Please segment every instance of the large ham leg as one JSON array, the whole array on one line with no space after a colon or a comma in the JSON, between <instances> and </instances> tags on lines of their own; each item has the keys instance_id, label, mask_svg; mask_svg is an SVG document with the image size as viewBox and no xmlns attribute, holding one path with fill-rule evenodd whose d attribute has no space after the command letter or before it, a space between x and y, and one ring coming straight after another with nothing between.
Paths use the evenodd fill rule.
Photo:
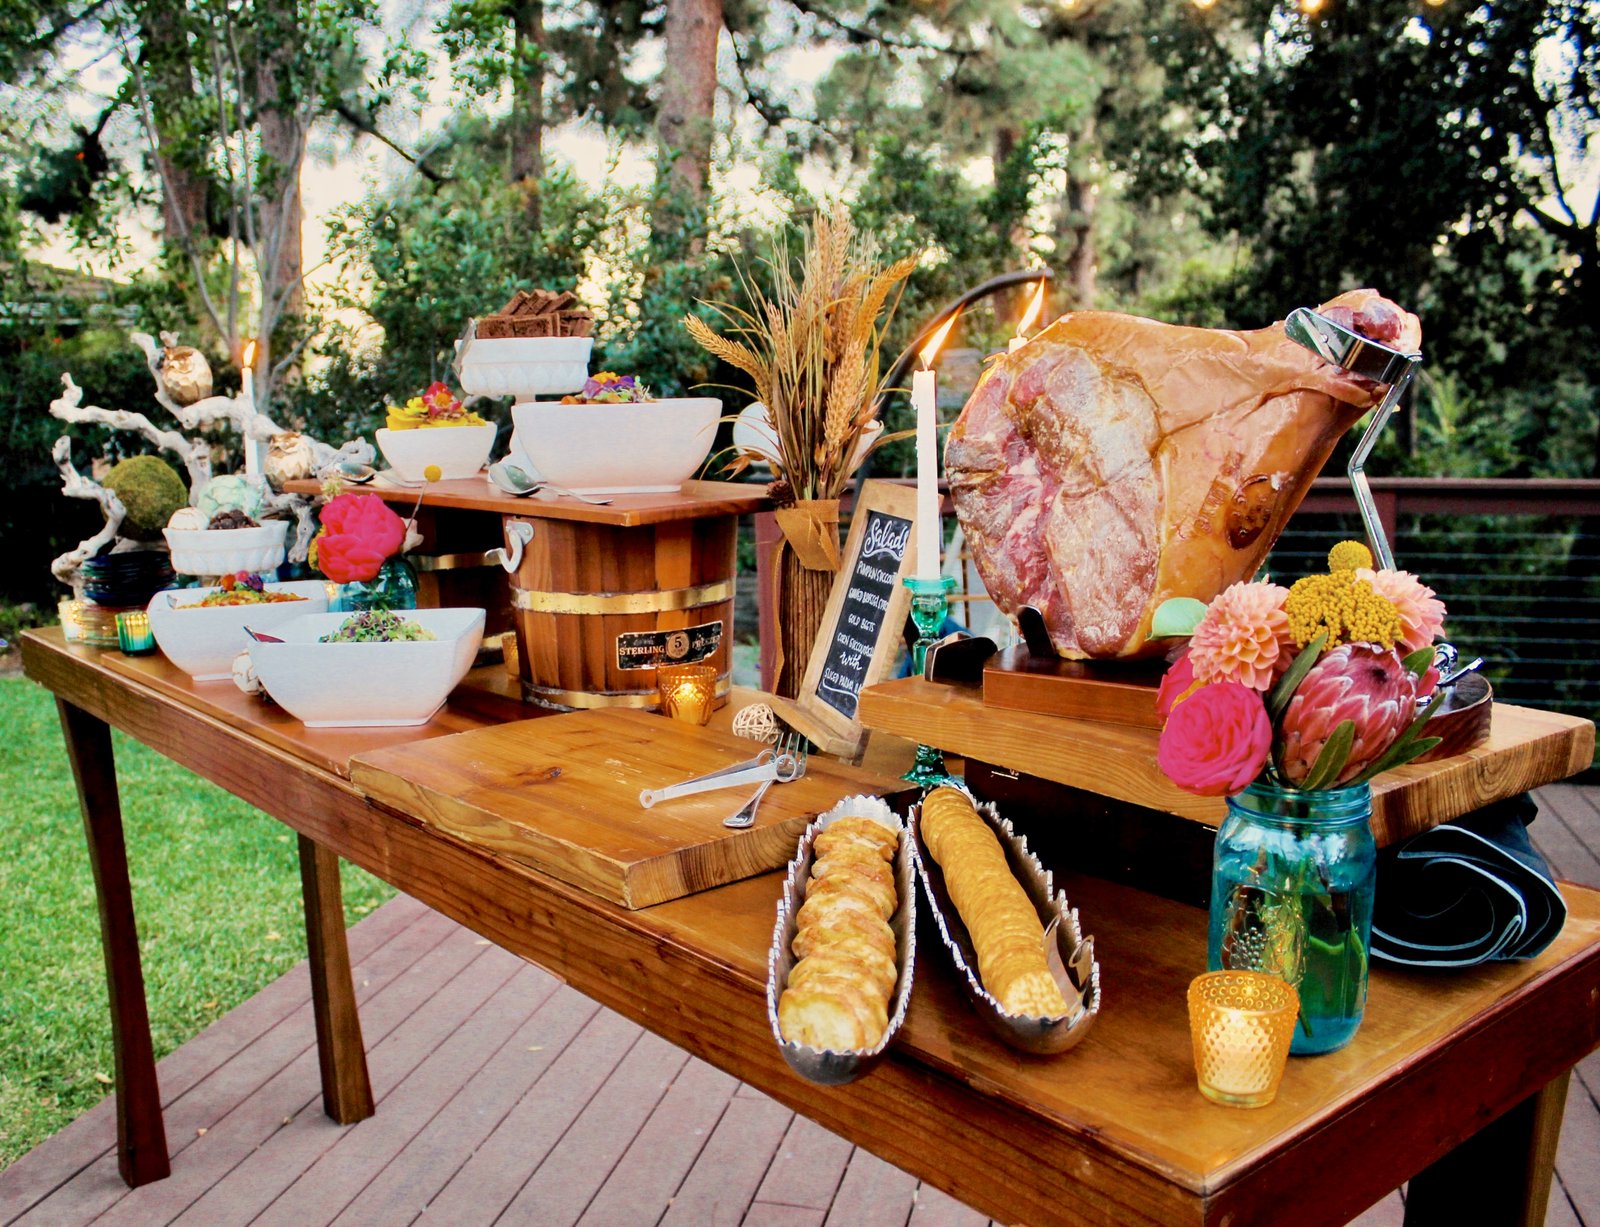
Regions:
<instances>
[{"instance_id":1,"label":"large ham leg","mask_svg":"<svg viewBox=\"0 0 1600 1227\"><path fill-rule=\"evenodd\" d=\"M1185 596L1207 601L1231 583L1252 577L1338 440L1379 399L1381 388L1332 366L1286 337L1282 323L1250 333L1186 328L1113 313L1081 312L1064 316L1019 350L996 360L985 373L950 434L944 459L956 512L989 593L1008 614L1026 603L1041 609L1059 653L1072 659L1147 655L1152 612L1167 598ZM1342 294L1320 310L1368 338L1408 353L1420 349L1420 323L1371 289Z\"/></svg>"}]
</instances>

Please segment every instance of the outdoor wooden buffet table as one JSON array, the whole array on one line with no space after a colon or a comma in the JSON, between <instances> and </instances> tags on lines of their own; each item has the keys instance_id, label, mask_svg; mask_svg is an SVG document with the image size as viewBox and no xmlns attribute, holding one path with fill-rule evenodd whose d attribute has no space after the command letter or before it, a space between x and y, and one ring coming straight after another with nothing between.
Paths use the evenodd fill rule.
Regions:
<instances>
[{"instance_id":1,"label":"outdoor wooden buffet table","mask_svg":"<svg viewBox=\"0 0 1600 1227\"><path fill-rule=\"evenodd\" d=\"M166 1175L168 1164L144 1002L108 728L116 727L299 831L325 1103L335 1120L358 1120L372 1109L344 945L336 857L348 859L724 1070L1001 1221L1035 1224L1342 1224L1412 1177L1407 1222L1542 1223L1569 1068L1600 1043L1600 892L1564 887L1572 914L1556 943L1535 961L1434 976L1375 970L1366 1021L1350 1046L1329 1056L1293 1061L1276 1103L1254 1112L1213 1107L1195 1091L1183 987L1205 965L1203 917L1188 906L1086 876L1066 875L1063 885L1097 939L1106 1006L1081 1046L1059 1059L1024 1059L992 1039L968 1008L937 948L924 942L910 1018L897 1044L877 1071L846 1088L817 1088L790 1073L769 1033L763 988L779 878L773 872L641 910L629 911L367 799L346 779L342 764L368 750L495 724L512 712L493 703L450 707L425 728L317 733L223 685L196 686L164 660L67 645L53 629L24 636L25 671L56 694L82 799L99 896L116 1036L120 1157L124 1178L137 1185Z\"/></svg>"}]
</instances>

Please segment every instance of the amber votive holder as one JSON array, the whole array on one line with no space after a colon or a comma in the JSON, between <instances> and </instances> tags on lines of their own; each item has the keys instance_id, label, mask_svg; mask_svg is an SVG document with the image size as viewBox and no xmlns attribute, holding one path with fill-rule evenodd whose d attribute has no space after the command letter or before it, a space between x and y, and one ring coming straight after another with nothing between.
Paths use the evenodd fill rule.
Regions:
<instances>
[{"instance_id":1,"label":"amber votive holder","mask_svg":"<svg viewBox=\"0 0 1600 1227\"><path fill-rule=\"evenodd\" d=\"M706 725L714 706L716 680L716 671L712 666L696 665L658 666L657 681L661 712L674 719L697 725Z\"/></svg>"},{"instance_id":2,"label":"amber votive holder","mask_svg":"<svg viewBox=\"0 0 1600 1227\"><path fill-rule=\"evenodd\" d=\"M1233 970L1205 973L1192 981L1187 994L1194 1059L1200 1093L1214 1102L1228 1106L1252 1108L1268 1105L1274 1099L1283 1076L1299 1010L1299 997L1293 986L1274 976L1260 972Z\"/></svg>"},{"instance_id":3,"label":"amber votive holder","mask_svg":"<svg viewBox=\"0 0 1600 1227\"><path fill-rule=\"evenodd\" d=\"M116 614L116 623L118 643L124 654L136 655L155 651L156 645L151 629L148 613L144 611L129 611Z\"/></svg>"}]
</instances>

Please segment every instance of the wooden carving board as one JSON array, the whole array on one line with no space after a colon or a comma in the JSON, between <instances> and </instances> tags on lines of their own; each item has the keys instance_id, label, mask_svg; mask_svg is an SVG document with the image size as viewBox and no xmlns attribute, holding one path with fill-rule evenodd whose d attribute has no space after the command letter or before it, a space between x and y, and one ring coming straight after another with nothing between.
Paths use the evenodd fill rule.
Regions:
<instances>
[{"instance_id":1,"label":"wooden carving board","mask_svg":"<svg viewBox=\"0 0 1600 1227\"><path fill-rule=\"evenodd\" d=\"M659 803L648 811L638 803L640 789L665 786L751 758L760 744L639 711L611 709L564 714L496 726L358 756L351 763L351 782L366 795L480 847L552 875L626 908L641 908L781 867L793 856L799 836L813 816L851 794L880 794L901 786L897 780L812 756L803 779L769 789L754 827L737 832L721 824L750 797L756 785L742 785Z\"/></svg>"}]
</instances>

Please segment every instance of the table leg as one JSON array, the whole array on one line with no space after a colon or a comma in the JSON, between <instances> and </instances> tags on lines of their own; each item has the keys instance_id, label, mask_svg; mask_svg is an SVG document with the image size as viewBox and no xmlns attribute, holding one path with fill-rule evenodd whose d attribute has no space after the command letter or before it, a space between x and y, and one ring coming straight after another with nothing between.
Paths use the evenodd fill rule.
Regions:
<instances>
[{"instance_id":1,"label":"table leg","mask_svg":"<svg viewBox=\"0 0 1600 1227\"><path fill-rule=\"evenodd\" d=\"M124 1181L133 1188L170 1176L170 1166L148 1016L132 899L110 728L104 721L58 698L57 707L80 802L97 897L112 1026L118 1137L118 1169Z\"/></svg>"},{"instance_id":2,"label":"table leg","mask_svg":"<svg viewBox=\"0 0 1600 1227\"><path fill-rule=\"evenodd\" d=\"M340 1124L353 1124L375 1113L351 971L342 902L338 856L300 834L298 844L324 1108L327 1115Z\"/></svg>"},{"instance_id":3,"label":"table leg","mask_svg":"<svg viewBox=\"0 0 1600 1227\"><path fill-rule=\"evenodd\" d=\"M1570 1072L1564 1073L1427 1168L1409 1183L1404 1227L1458 1227L1463 1223L1517 1227L1543 1227L1546 1215Z\"/></svg>"}]
</instances>

